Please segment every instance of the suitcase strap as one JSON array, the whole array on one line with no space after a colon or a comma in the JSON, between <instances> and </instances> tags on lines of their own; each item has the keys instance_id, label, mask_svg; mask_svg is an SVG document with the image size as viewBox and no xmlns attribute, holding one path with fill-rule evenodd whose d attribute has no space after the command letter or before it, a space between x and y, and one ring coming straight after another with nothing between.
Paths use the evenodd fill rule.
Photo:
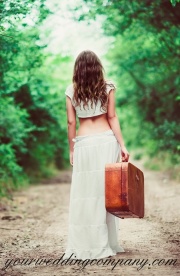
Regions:
<instances>
[{"instance_id":1,"label":"suitcase strap","mask_svg":"<svg viewBox=\"0 0 180 276\"><path fill-rule=\"evenodd\" d=\"M121 166L121 178L122 182L121 189L121 199L124 205L128 204L127 203L127 196L126 181L127 181L126 178L126 170L124 169L125 167L122 161Z\"/></svg>"}]
</instances>

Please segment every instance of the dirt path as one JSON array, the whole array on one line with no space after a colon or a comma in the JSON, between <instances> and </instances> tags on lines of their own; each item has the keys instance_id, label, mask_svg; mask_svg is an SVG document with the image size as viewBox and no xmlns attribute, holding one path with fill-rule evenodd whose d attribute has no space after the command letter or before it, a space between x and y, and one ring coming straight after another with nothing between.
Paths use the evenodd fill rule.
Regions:
<instances>
[{"instance_id":1,"label":"dirt path","mask_svg":"<svg viewBox=\"0 0 180 276\"><path fill-rule=\"evenodd\" d=\"M133 163L143 170L145 178L145 217L142 219L120 219L119 243L127 251L109 258L109 265L101 263L92 265L88 264L86 266L81 264L71 265L70 264L62 265L59 260L59 265L51 265L49 259L53 259L51 262L61 258L64 252L67 238L69 197L71 177L71 170L62 172L58 177L49 183L33 186L25 190L14 193L13 201L3 201L0 205L0 275L4 275L19 276L23 275L34 276L36 275L41 276L50 275L54 276L63 275L113 275L117 276L132 275L164 275L162 276L177 275L180 273L180 258L179 233L180 225L179 221L180 217L180 185L172 181L162 174L150 171L144 169L140 161L133 161ZM161 261L158 266L151 263L156 259L165 259L164 263L169 259L177 259L176 264L166 265ZM142 265L130 265L128 259L136 260L140 259ZM26 265L20 264L23 259L29 259ZM29 263L32 258L40 261L35 265L35 262ZM121 259L126 260L126 265L120 264ZM42 259L46 259L46 263L39 263ZM2 270L6 263L7 268ZM147 263L145 264L146 259L148 259Z\"/></svg>"}]
</instances>

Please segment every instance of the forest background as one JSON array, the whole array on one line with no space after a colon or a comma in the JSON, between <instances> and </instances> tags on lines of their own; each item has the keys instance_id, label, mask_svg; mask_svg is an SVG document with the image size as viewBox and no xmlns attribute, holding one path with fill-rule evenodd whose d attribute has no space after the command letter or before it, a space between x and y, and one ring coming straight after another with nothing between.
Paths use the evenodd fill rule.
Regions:
<instances>
[{"instance_id":1,"label":"forest background","mask_svg":"<svg viewBox=\"0 0 180 276\"><path fill-rule=\"evenodd\" d=\"M0 60L0 196L9 196L13 190L52 176L60 169L66 169L70 166L69 161L69 151L67 135L67 125L65 95L66 88L72 81L72 74L75 55L61 46L60 52L51 42L52 26L48 29L47 24L53 18L62 18L60 32L54 35L58 37L63 29L68 31L68 26L63 23L64 14L62 8L62 3L69 2L67 16L74 20L74 24L87 24L87 31L89 26L97 23L99 33L93 34L94 44L90 49L96 51L95 45L100 39L104 47L104 52L99 50L99 54L106 71L106 77L113 80L117 86L116 99L117 112L125 141L128 149L135 159L144 158L146 167L156 170L162 170L173 178L179 180L180 127L178 123L180 108L179 77L179 49L180 1L160 0L153 1L145 0L126 1L94 0L63 1L25 0L1 0L0 5L0 47L1 51ZM78 38L80 34L77 29L74 34L77 38L72 47L79 44ZM76 47L77 52L81 49Z\"/></svg>"}]
</instances>

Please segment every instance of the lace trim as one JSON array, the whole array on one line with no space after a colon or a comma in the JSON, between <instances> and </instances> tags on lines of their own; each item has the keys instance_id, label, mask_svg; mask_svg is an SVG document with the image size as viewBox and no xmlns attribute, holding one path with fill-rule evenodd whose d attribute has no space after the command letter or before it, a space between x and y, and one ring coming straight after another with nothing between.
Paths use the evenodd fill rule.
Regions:
<instances>
[{"instance_id":1,"label":"lace trim","mask_svg":"<svg viewBox=\"0 0 180 276\"><path fill-rule=\"evenodd\" d=\"M83 225L84 224L81 225L69 224L69 227L75 227L73 226L78 227L100 227L105 226L106 228L107 224L97 224Z\"/></svg>"},{"instance_id":2,"label":"lace trim","mask_svg":"<svg viewBox=\"0 0 180 276\"><path fill-rule=\"evenodd\" d=\"M106 248L102 247L98 247L94 248L90 250L86 250L82 248L78 248L80 250L88 252L89 251L90 252L94 251L98 249L102 250L106 249L104 250L115 250L115 247L114 249L110 247L104 247ZM69 248L71 249L69 249L65 252L68 252L72 250L77 250L77 248Z\"/></svg>"},{"instance_id":3,"label":"lace trim","mask_svg":"<svg viewBox=\"0 0 180 276\"><path fill-rule=\"evenodd\" d=\"M99 171L104 172L104 169L98 169L100 170L96 170L82 171L73 171L73 173L85 173L94 172L98 172Z\"/></svg>"},{"instance_id":4,"label":"lace trim","mask_svg":"<svg viewBox=\"0 0 180 276\"><path fill-rule=\"evenodd\" d=\"M76 143L83 140L84 139L79 139L78 142L77 140L74 146L74 148L79 147L99 147L99 145L97 144L93 144L95 143L87 145L81 145ZM113 142L118 143L117 139L112 135L111 139L112 137L113 139L106 142L102 142L101 140L101 145L104 145L109 143L110 144ZM97 137L100 138L100 136L96 136L96 138L94 135L93 139L96 139ZM85 139L87 138L83 138Z\"/></svg>"},{"instance_id":5,"label":"lace trim","mask_svg":"<svg viewBox=\"0 0 180 276\"><path fill-rule=\"evenodd\" d=\"M94 198L97 198L97 200L101 198L105 198L105 196L103 195L99 195L95 196L90 196L86 197L76 198L75 197L71 199L72 201L77 200L86 200Z\"/></svg>"}]
</instances>

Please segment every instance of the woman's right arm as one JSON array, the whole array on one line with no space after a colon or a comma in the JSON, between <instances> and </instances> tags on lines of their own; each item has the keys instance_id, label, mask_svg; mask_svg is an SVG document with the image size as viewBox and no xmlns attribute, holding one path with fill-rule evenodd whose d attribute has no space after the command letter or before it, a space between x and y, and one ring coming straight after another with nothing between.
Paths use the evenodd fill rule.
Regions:
<instances>
[{"instance_id":1,"label":"woman's right arm","mask_svg":"<svg viewBox=\"0 0 180 276\"><path fill-rule=\"evenodd\" d=\"M123 137L121 130L120 125L115 109L115 103L114 90L112 89L109 93L108 107L107 114L107 118L110 126L115 135L117 140L121 147L123 161L128 161L129 157L129 154L125 146L124 140Z\"/></svg>"}]
</instances>

